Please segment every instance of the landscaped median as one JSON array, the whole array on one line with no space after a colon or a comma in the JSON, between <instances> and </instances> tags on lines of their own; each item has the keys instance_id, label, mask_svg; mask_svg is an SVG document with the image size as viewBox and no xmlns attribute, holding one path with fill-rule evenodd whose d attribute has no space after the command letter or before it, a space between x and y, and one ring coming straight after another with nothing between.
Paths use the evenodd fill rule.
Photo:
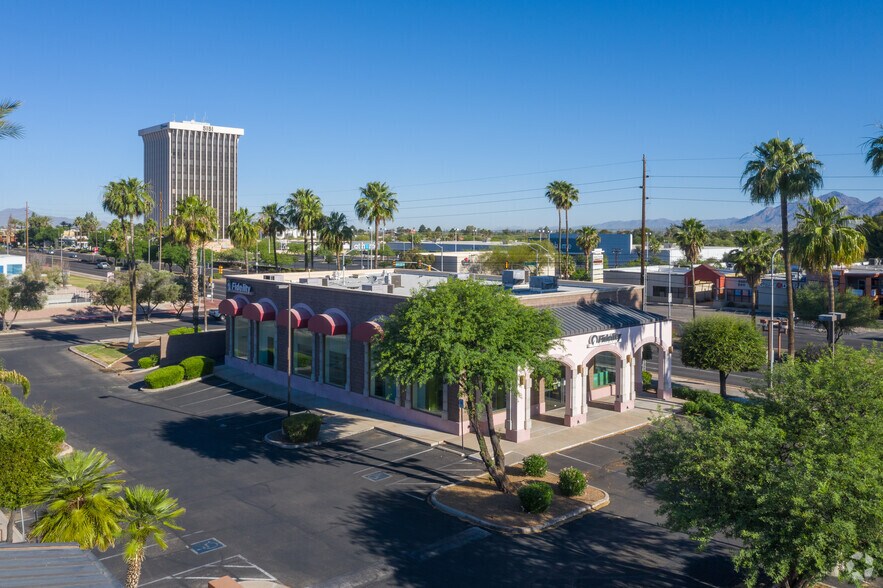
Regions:
<instances>
[{"instance_id":1,"label":"landscaped median","mask_svg":"<svg viewBox=\"0 0 883 588\"><path fill-rule=\"evenodd\" d=\"M609 495L601 489L586 485L580 494L571 496L565 494L579 491L581 484L573 485L573 477L562 472L563 479L559 479L559 475L542 470L542 475L527 476L523 464L507 467L508 478L516 488L516 494L505 494L500 492L488 474L440 488L430 495L430 503L441 511L465 521L490 530L508 534L528 534L541 532L553 528L597 510L609 504ZM531 506L540 502L543 512L525 512L525 505ZM586 478L578 475L583 485ZM531 486L530 490L522 490L526 486ZM571 475L573 468L566 468ZM520 499L518 489L523 491ZM548 491L552 491L550 501Z\"/></svg>"},{"instance_id":2,"label":"landscaped median","mask_svg":"<svg viewBox=\"0 0 883 588\"><path fill-rule=\"evenodd\" d=\"M115 345L100 343L73 346L69 348L72 352L93 362L103 367L108 368L128 356L125 352L125 345Z\"/></svg>"},{"instance_id":3,"label":"landscaped median","mask_svg":"<svg viewBox=\"0 0 883 588\"><path fill-rule=\"evenodd\" d=\"M177 365L171 365L155 369L145 376L143 391L160 391L189 383L212 374L214 370L214 360L205 356L192 356L183 360Z\"/></svg>"}]
</instances>

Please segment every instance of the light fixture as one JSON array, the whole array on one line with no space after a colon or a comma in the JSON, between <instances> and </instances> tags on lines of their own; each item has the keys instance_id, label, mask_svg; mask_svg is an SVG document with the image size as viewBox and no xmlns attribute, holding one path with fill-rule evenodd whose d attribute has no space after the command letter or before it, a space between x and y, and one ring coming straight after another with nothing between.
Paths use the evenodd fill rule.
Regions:
<instances>
[{"instance_id":1,"label":"light fixture","mask_svg":"<svg viewBox=\"0 0 883 588\"><path fill-rule=\"evenodd\" d=\"M583 365L579 365L577 368L577 373L581 375L583 374Z\"/></svg>"}]
</instances>

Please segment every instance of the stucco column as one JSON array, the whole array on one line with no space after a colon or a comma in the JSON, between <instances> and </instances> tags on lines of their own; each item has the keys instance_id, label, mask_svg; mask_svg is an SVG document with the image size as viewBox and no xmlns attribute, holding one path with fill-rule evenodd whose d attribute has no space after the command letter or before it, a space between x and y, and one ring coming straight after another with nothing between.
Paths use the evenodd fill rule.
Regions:
<instances>
[{"instance_id":1,"label":"stucco column","mask_svg":"<svg viewBox=\"0 0 883 588\"><path fill-rule=\"evenodd\" d=\"M634 359L634 385L635 397L638 393L643 391L643 346L635 352Z\"/></svg>"},{"instance_id":2,"label":"stucco column","mask_svg":"<svg viewBox=\"0 0 883 588\"><path fill-rule=\"evenodd\" d=\"M584 366L578 366L576 370L567 369L567 385L565 391L565 413L564 422L565 426L572 427L585 423L587 419L584 408L585 404L585 387Z\"/></svg>"},{"instance_id":3,"label":"stucco column","mask_svg":"<svg viewBox=\"0 0 883 588\"><path fill-rule=\"evenodd\" d=\"M616 393L616 398L614 404L614 411L621 412L633 409L635 404L635 399L633 379L634 370L633 367L634 357L629 355L625 358L618 358L617 362L618 366Z\"/></svg>"},{"instance_id":4,"label":"stucco column","mask_svg":"<svg viewBox=\"0 0 883 588\"><path fill-rule=\"evenodd\" d=\"M507 440L517 443L530 439L530 429L529 406L530 403L528 381L524 372L519 372L515 389L507 393L507 409L506 430L505 436Z\"/></svg>"},{"instance_id":5,"label":"stucco column","mask_svg":"<svg viewBox=\"0 0 883 588\"><path fill-rule=\"evenodd\" d=\"M672 398L671 374L672 362L672 355L670 349L660 349L659 354L657 370L658 375L657 388L657 398L668 400Z\"/></svg>"}]
</instances>

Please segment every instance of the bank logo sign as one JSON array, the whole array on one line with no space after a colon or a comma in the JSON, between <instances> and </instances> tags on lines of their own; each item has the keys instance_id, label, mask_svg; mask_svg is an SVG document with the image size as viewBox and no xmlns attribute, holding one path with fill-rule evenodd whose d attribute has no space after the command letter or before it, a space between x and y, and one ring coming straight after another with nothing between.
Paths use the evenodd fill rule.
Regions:
<instances>
[{"instance_id":1,"label":"bank logo sign","mask_svg":"<svg viewBox=\"0 0 883 588\"><path fill-rule=\"evenodd\" d=\"M588 342L587 347L594 347L610 343L619 343L622 337L622 333L610 332L611 333L606 333L591 335Z\"/></svg>"},{"instance_id":2,"label":"bank logo sign","mask_svg":"<svg viewBox=\"0 0 883 588\"><path fill-rule=\"evenodd\" d=\"M227 281L227 291L236 293L245 294L252 294L252 287L248 284L243 283L239 282Z\"/></svg>"}]
</instances>

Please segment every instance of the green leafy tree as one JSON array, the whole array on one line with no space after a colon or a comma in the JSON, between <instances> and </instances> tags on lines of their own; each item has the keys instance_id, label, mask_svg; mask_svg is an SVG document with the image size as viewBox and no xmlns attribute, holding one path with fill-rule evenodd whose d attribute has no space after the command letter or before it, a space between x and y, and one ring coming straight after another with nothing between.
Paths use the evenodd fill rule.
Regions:
<instances>
[{"instance_id":1,"label":"green leafy tree","mask_svg":"<svg viewBox=\"0 0 883 588\"><path fill-rule=\"evenodd\" d=\"M201 200L196 196L192 195L178 202L175 212L170 219L170 232L176 243L186 246L189 254L190 301L192 305L192 317L194 329L198 331L199 323L199 279L197 259L197 252L209 240L215 237L218 231L217 212L206 202Z\"/></svg>"},{"instance_id":2,"label":"green leafy tree","mask_svg":"<svg viewBox=\"0 0 883 588\"><path fill-rule=\"evenodd\" d=\"M8 286L10 309L14 312L11 320L3 322L7 330L11 329L20 312L41 310L46 305L48 293L52 290L52 284L41 276L40 267L30 266L22 273L11 280ZM53 274L56 278L58 274Z\"/></svg>"},{"instance_id":3,"label":"green leafy tree","mask_svg":"<svg viewBox=\"0 0 883 588\"><path fill-rule=\"evenodd\" d=\"M379 251L379 227L381 223L385 224L394 220L394 215L398 210L398 201L395 194L385 182L375 182L367 182L365 187L360 188L361 196L355 204L355 213L360 220L371 222L374 226L374 242L375 246L374 257L374 267L378 267L377 263Z\"/></svg>"},{"instance_id":4,"label":"green leafy tree","mask_svg":"<svg viewBox=\"0 0 883 588\"><path fill-rule=\"evenodd\" d=\"M14 535L15 511L33 503L33 497L37 489L45 482L47 470L44 462L55 454L64 438L64 430L54 425L50 419L30 410L17 399L7 394L0 393L0 461L3 465L0 469L0 507L9 511L7 521L6 540L11 543Z\"/></svg>"},{"instance_id":5,"label":"green leafy tree","mask_svg":"<svg viewBox=\"0 0 883 588\"><path fill-rule=\"evenodd\" d=\"M727 257L730 262L734 264L735 270L743 276L751 289L751 315L752 323L756 323L757 299L757 291L762 281L763 275L768 269L774 251L777 245L772 236L767 232L755 228L750 231L742 234L736 239L740 249L732 251Z\"/></svg>"},{"instance_id":6,"label":"green leafy tree","mask_svg":"<svg viewBox=\"0 0 883 588\"><path fill-rule=\"evenodd\" d=\"M807 152L803 143L794 143L790 138L786 139L773 138L754 147L753 151L755 158L747 163L742 175L742 190L749 195L751 201L768 205L775 204L778 198L780 209L782 232L782 245L787 287L788 321L793 325L794 311L794 293L792 285L791 254L788 220L788 202L812 196L813 191L821 187L823 182L821 174L822 164L811 152ZM794 329L788 329L788 346L789 354L795 354L795 340Z\"/></svg>"},{"instance_id":7,"label":"green leafy tree","mask_svg":"<svg viewBox=\"0 0 883 588\"><path fill-rule=\"evenodd\" d=\"M79 233L86 236L90 244L94 243L93 238L100 227L100 223L95 214L91 212L87 212L85 215L76 217L73 223Z\"/></svg>"},{"instance_id":8,"label":"green leafy tree","mask_svg":"<svg viewBox=\"0 0 883 588\"><path fill-rule=\"evenodd\" d=\"M673 233L674 242L680 248L691 267L692 297L692 314L694 320L696 317L696 297L695 266L699 261L701 250L708 238L708 232L704 224L700 221L694 218L684 219L681 225L676 226Z\"/></svg>"},{"instance_id":9,"label":"green leafy tree","mask_svg":"<svg viewBox=\"0 0 883 588\"><path fill-rule=\"evenodd\" d=\"M757 331L753 323L733 316L720 315L698 318L684 325L681 339L682 351L682 361L685 366L701 369L713 369L719 371L720 392L722 396L726 396L726 380L731 372L750 371L761 368L765 364L766 346L763 335Z\"/></svg>"},{"instance_id":10,"label":"green leafy tree","mask_svg":"<svg viewBox=\"0 0 883 588\"><path fill-rule=\"evenodd\" d=\"M139 291L138 299L145 316L149 320L153 312L159 305L176 300L181 296L182 287L176 281L174 275L170 272L155 269L149 265L143 263L138 266Z\"/></svg>"},{"instance_id":11,"label":"green leafy tree","mask_svg":"<svg viewBox=\"0 0 883 588\"><path fill-rule=\"evenodd\" d=\"M263 232L270 237L272 245L274 266L277 272L279 267L276 238L278 233L285 229L283 210L278 203L271 203L262 207L260 213L260 222Z\"/></svg>"},{"instance_id":12,"label":"green leafy tree","mask_svg":"<svg viewBox=\"0 0 883 588\"><path fill-rule=\"evenodd\" d=\"M123 307L130 303L127 281L121 277L115 277L114 279L98 284L90 284L87 288L91 295L92 303L103 306L111 313L113 324L118 323Z\"/></svg>"},{"instance_id":13,"label":"green leafy tree","mask_svg":"<svg viewBox=\"0 0 883 588\"><path fill-rule=\"evenodd\" d=\"M139 342L137 326L137 282L135 270L135 217L146 216L152 209L154 204L149 192L148 185L136 178L128 178L109 183L105 188L102 199L102 208L119 219L125 233L122 239L126 256L129 266L129 286L132 312L130 334L127 348L131 351Z\"/></svg>"},{"instance_id":14,"label":"green leafy tree","mask_svg":"<svg viewBox=\"0 0 883 588\"><path fill-rule=\"evenodd\" d=\"M179 295L174 299L171 302L177 317L180 320L186 307L190 303L189 280L182 276L175 276L175 282L178 286Z\"/></svg>"},{"instance_id":15,"label":"green leafy tree","mask_svg":"<svg viewBox=\"0 0 883 588\"><path fill-rule=\"evenodd\" d=\"M553 260L552 255L553 246L544 242L537 244L519 244L508 246L497 246L485 252L475 256L481 267L481 271L498 274L507 269L517 269L525 267L527 263L536 263L540 266L549 266Z\"/></svg>"},{"instance_id":16,"label":"green leafy tree","mask_svg":"<svg viewBox=\"0 0 883 588\"><path fill-rule=\"evenodd\" d=\"M43 542L75 542L85 549L98 549L102 551L113 546L122 529L120 523L126 512L126 506L119 494L125 481L119 478L123 471L109 471L114 462L104 454L93 449L88 453L76 451L62 458L52 457L45 462L48 470L47 481L37 489L35 504L45 504L47 512L37 520L30 534Z\"/></svg>"},{"instance_id":17,"label":"green leafy tree","mask_svg":"<svg viewBox=\"0 0 883 588\"><path fill-rule=\"evenodd\" d=\"M880 307L872 298L856 295L849 291L841 292L837 291L835 295L835 305L845 316L842 320L836 321L834 335L835 344L842 335L853 332L858 328L877 328L880 314ZM827 312L829 304L827 289L817 284L811 284L798 289L795 295L795 310L798 320L807 322L820 330L827 330L827 323L822 323L817 320L818 316Z\"/></svg>"},{"instance_id":18,"label":"green leafy tree","mask_svg":"<svg viewBox=\"0 0 883 588\"><path fill-rule=\"evenodd\" d=\"M168 546L165 540L165 529L184 530L175 523L176 519L185 513L185 508L179 508L177 500L169 496L168 490L159 490L138 485L133 488L125 488L124 498L126 509L123 532L127 541L124 552L128 565L125 586L129 588L137 588L139 582L147 544L151 540L164 551Z\"/></svg>"},{"instance_id":19,"label":"green leafy tree","mask_svg":"<svg viewBox=\"0 0 883 588\"><path fill-rule=\"evenodd\" d=\"M635 441L627 457L628 473L636 487L652 489L667 528L688 534L704 547L718 534L737 540L734 562L752 587L765 575L783 588L809 588L858 552L871 557L877 575L883 571L883 455L879 441L883 433L883 354L879 348L855 350L842 347L836 355L826 354L811 362L793 358L776 367L771 388L756 388L751 406L723 403L711 418L697 416L661 421Z\"/></svg>"},{"instance_id":20,"label":"green leafy tree","mask_svg":"<svg viewBox=\"0 0 883 588\"><path fill-rule=\"evenodd\" d=\"M325 218L319 230L320 243L332 252L335 258L338 270L341 269L341 256L343 251L343 247L346 242L351 242L353 238L353 231L352 227L348 225L346 215L340 212L334 212Z\"/></svg>"},{"instance_id":21,"label":"green leafy tree","mask_svg":"<svg viewBox=\"0 0 883 588\"><path fill-rule=\"evenodd\" d=\"M600 236L594 227L584 226L576 231L576 244L583 250L585 257L585 271L588 275L592 252L600 243Z\"/></svg>"},{"instance_id":22,"label":"green leafy tree","mask_svg":"<svg viewBox=\"0 0 883 588\"><path fill-rule=\"evenodd\" d=\"M442 377L447 384L457 384L459 397L464 400L471 427L477 438L481 459L498 488L505 493L513 493L513 487L506 474L504 453L493 423L495 391L513 389L517 384L516 376L519 369L529 369L537 373L551 373L550 360L546 355L561 334L552 312L524 306L511 294L496 286L486 285L474 280L453 280L440 284L437 288L421 290L400 304L384 324L385 335L377 341L379 375L392 377L406 384L422 384L434 377ZM493 456L488 449L479 418L480 412L484 413Z\"/></svg>"},{"instance_id":23,"label":"green leafy tree","mask_svg":"<svg viewBox=\"0 0 883 588\"><path fill-rule=\"evenodd\" d=\"M322 204L320 199L311 189L301 188L290 194L286 203L285 212L285 218L289 226L296 227L303 235L305 256L304 261L304 268L313 267L313 259L315 250L314 243L314 235L323 217ZM307 248L308 236L310 244Z\"/></svg>"},{"instance_id":24,"label":"green leafy tree","mask_svg":"<svg viewBox=\"0 0 883 588\"><path fill-rule=\"evenodd\" d=\"M0 103L0 139L13 138L20 138L23 134L23 127L19 124L10 122L7 118L10 114L20 107L21 101L5 100Z\"/></svg>"},{"instance_id":25,"label":"green leafy tree","mask_svg":"<svg viewBox=\"0 0 883 588\"><path fill-rule=\"evenodd\" d=\"M162 260L167 266L169 272L173 272L174 266L181 267L185 274L189 273L190 255L187 247L179 244L171 243L163 245Z\"/></svg>"},{"instance_id":26,"label":"green leafy tree","mask_svg":"<svg viewBox=\"0 0 883 588\"><path fill-rule=\"evenodd\" d=\"M227 233L232 244L239 249L244 251L245 257L245 271L249 274L248 252L256 248L259 237L259 227L255 219L254 214L250 213L247 208L240 208L233 212L231 216L231 221L227 228Z\"/></svg>"}]
</instances>

